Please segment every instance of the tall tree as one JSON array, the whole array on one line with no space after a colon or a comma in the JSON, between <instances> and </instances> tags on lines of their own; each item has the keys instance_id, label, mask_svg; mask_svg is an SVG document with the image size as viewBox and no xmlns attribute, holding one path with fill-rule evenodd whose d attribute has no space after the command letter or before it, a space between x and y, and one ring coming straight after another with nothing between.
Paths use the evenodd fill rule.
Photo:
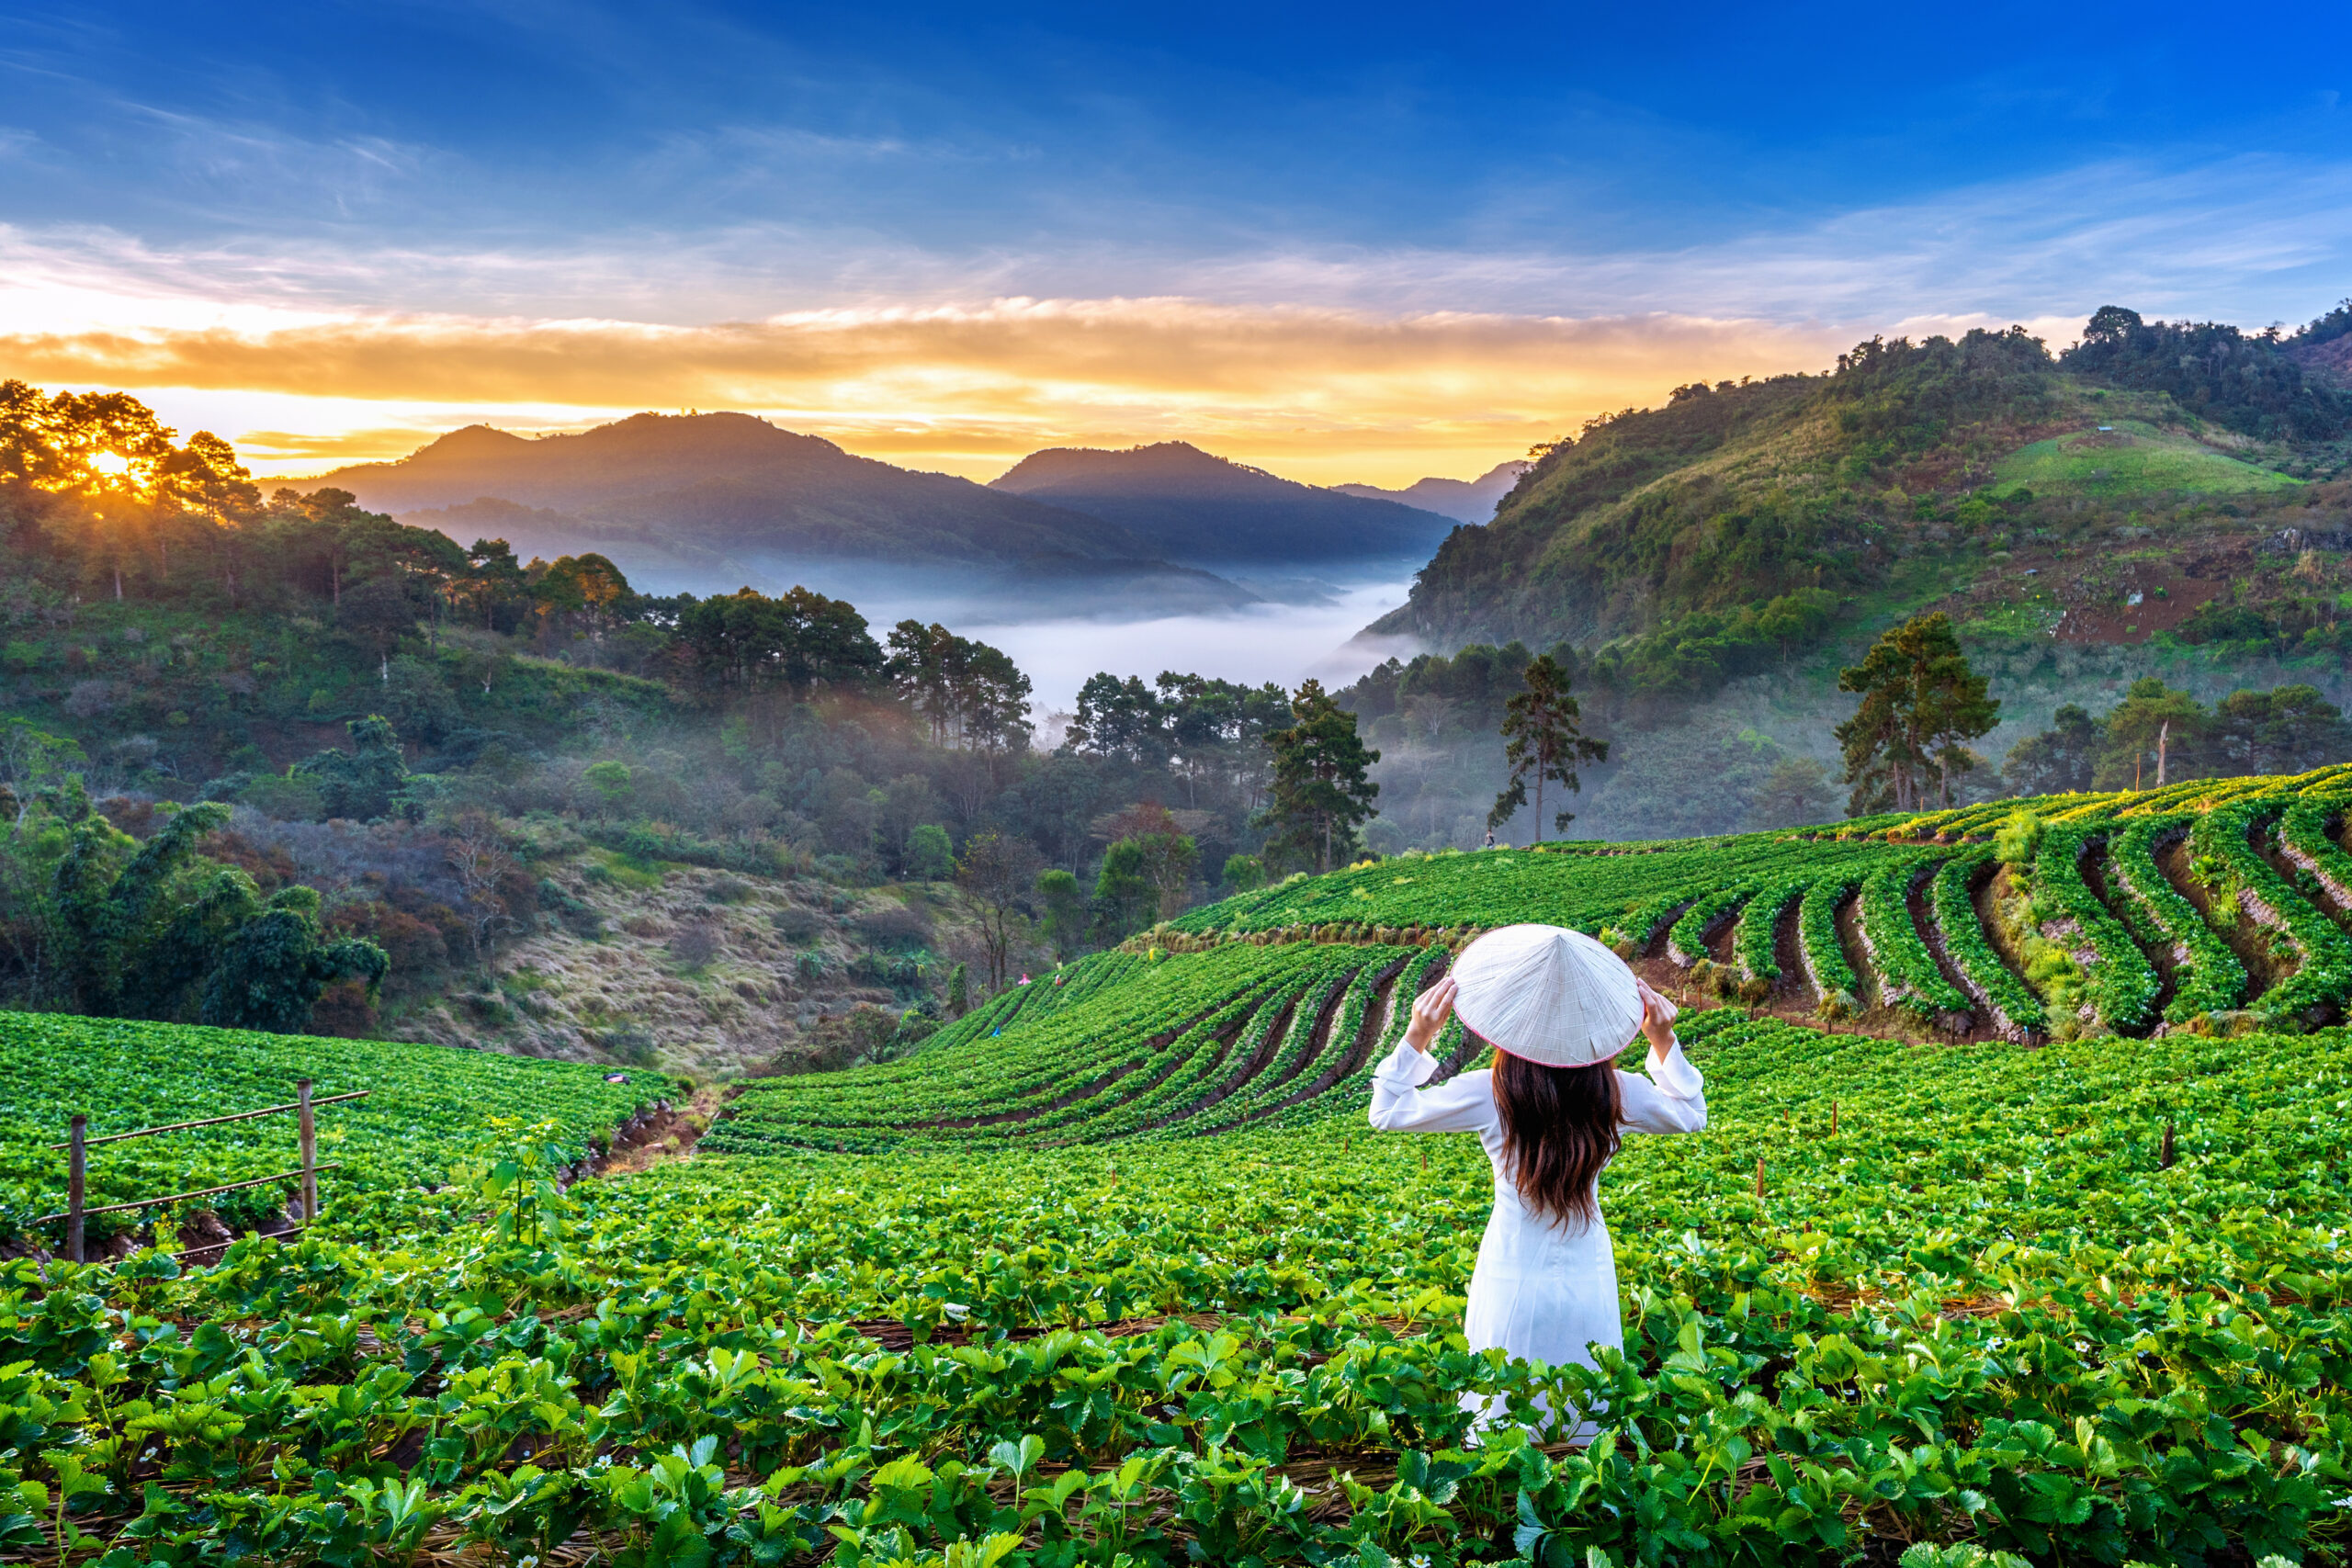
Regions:
<instances>
[{"instance_id":1,"label":"tall tree","mask_svg":"<svg viewBox=\"0 0 2352 1568\"><path fill-rule=\"evenodd\" d=\"M956 745L985 751L1026 750L1031 727L1026 718L1033 684L1007 654L989 646L955 635L937 622L928 626L910 619L898 623L888 636L889 653L882 671L899 695L928 722L934 745Z\"/></svg>"},{"instance_id":2,"label":"tall tree","mask_svg":"<svg viewBox=\"0 0 2352 1568\"><path fill-rule=\"evenodd\" d=\"M751 587L700 601L682 600L677 629L680 645L699 673L712 684L753 692L779 685L796 696L807 697L818 686L856 686L880 675L886 660L853 605L797 586L773 600Z\"/></svg>"},{"instance_id":3,"label":"tall tree","mask_svg":"<svg viewBox=\"0 0 2352 1568\"><path fill-rule=\"evenodd\" d=\"M2081 706L2068 703L2055 708L2052 728L2018 742L2008 753L2003 770L2005 782L2013 794L2034 795L2089 790L2104 734L2098 722Z\"/></svg>"},{"instance_id":4,"label":"tall tree","mask_svg":"<svg viewBox=\"0 0 2352 1568\"><path fill-rule=\"evenodd\" d=\"M1261 819L1274 831L1267 851L1286 860L1311 861L1319 874L1357 849L1360 825L1375 814L1380 785L1369 780L1369 768L1382 754L1364 746L1358 735L1355 716L1339 706L1317 681L1309 678L1291 701L1292 726L1267 737L1274 765L1271 805Z\"/></svg>"},{"instance_id":5,"label":"tall tree","mask_svg":"<svg viewBox=\"0 0 2352 1568\"><path fill-rule=\"evenodd\" d=\"M1959 646L1948 615L1938 612L1913 618L1882 635L1860 665L1840 671L1839 690L1861 696L1856 714L1834 731L1842 745L1847 778L1853 787L1849 810L1856 817L1881 810L1921 810L1930 781L1939 804L1949 806L1953 777L1979 765L1980 760L1962 744L1990 731L1998 719L1999 703L1987 695L1988 680L1974 673Z\"/></svg>"},{"instance_id":6,"label":"tall tree","mask_svg":"<svg viewBox=\"0 0 2352 1568\"><path fill-rule=\"evenodd\" d=\"M2352 730L2339 709L2312 686L2301 683L2278 686L2268 692L2240 690L2215 705L2211 738L2224 773L2295 773L2352 755Z\"/></svg>"},{"instance_id":7,"label":"tall tree","mask_svg":"<svg viewBox=\"0 0 2352 1568\"><path fill-rule=\"evenodd\" d=\"M1035 894L1042 860L1035 849L1024 840L1006 838L992 829L972 837L957 863L956 882L979 908L982 939L989 962L991 992L1001 988L1005 977L1015 921Z\"/></svg>"},{"instance_id":8,"label":"tall tree","mask_svg":"<svg viewBox=\"0 0 2352 1568\"><path fill-rule=\"evenodd\" d=\"M1077 955L1083 947L1087 899L1073 873L1053 867L1040 873L1035 888L1044 909L1044 934L1064 960Z\"/></svg>"},{"instance_id":9,"label":"tall tree","mask_svg":"<svg viewBox=\"0 0 2352 1568\"><path fill-rule=\"evenodd\" d=\"M1075 753L1125 760L1142 765L1158 765L1166 761L1170 753L1166 710L1158 694L1136 675L1122 680L1107 672L1097 672L1083 684L1078 695L1075 715L1066 732L1065 747Z\"/></svg>"},{"instance_id":10,"label":"tall tree","mask_svg":"<svg viewBox=\"0 0 2352 1568\"><path fill-rule=\"evenodd\" d=\"M2094 784L2102 789L2159 787L2179 776L2198 777L2198 763L2210 721L2208 713L2189 692L2166 687L2161 679L2147 677L2134 682L2124 699L2106 718L2107 743L2095 774Z\"/></svg>"},{"instance_id":11,"label":"tall tree","mask_svg":"<svg viewBox=\"0 0 2352 1568\"><path fill-rule=\"evenodd\" d=\"M1500 827L1528 802L1528 784L1532 776L1534 785L1535 840L1541 843L1544 830L1543 799L1546 782L1555 782L1573 793L1581 792L1577 764L1607 761L1608 742L1585 737L1579 726L1580 706L1571 693L1569 674L1550 653L1528 662L1522 673L1523 690L1509 699L1499 732L1507 742L1505 756L1510 767L1508 785L1498 796L1487 817L1489 829ZM1553 827L1564 831L1575 814L1564 808L1556 813Z\"/></svg>"}]
</instances>

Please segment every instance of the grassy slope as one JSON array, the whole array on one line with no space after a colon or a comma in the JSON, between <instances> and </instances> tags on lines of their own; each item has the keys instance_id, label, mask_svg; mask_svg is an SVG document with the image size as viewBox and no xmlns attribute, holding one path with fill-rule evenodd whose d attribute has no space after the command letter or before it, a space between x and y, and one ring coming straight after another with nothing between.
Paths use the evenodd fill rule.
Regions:
<instances>
[{"instance_id":1,"label":"grassy slope","mask_svg":"<svg viewBox=\"0 0 2352 1568\"><path fill-rule=\"evenodd\" d=\"M2291 489L2306 482L2221 451L2177 427L2166 428L2139 420L2120 420L2107 430L2095 427L2027 444L2001 460L1996 468L1990 492L2007 496L2021 488L2041 494L2089 496L2106 501L2160 492L2183 495L2227 495Z\"/></svg>"}]
</instances>

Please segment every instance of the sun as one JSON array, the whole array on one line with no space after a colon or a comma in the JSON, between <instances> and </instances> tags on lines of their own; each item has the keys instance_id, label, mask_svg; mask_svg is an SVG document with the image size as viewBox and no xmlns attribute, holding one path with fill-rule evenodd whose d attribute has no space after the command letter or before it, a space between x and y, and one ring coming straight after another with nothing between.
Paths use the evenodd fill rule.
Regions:
<instances>
[{"instance_id":1,"label":"sun","mask_svg":"<svg viewBox=\"0 0 2352 1568\"><path fill-rule=\"evenodd\" d=\"M95 453L87 460L87 467L96 473L110 478L119 478L128 473L132 466L130 459L121 454L110 450Z\"/></svg>"}]
</instances>

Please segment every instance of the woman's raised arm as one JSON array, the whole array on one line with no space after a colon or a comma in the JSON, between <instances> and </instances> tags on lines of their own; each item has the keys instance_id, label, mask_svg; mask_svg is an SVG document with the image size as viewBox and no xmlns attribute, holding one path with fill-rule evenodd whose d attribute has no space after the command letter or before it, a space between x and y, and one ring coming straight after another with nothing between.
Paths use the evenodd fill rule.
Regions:
<instances>
[{"instance_id":1,"label":"woman's raised arm","mask_svg":"<svg viewBox=\"0 0 2352 1568\"><path fill-rule=\"evenodd\" d=\"M1670 1001L1637 978L1644 1007L1643 1032L1652 1048L1645 1061L1648 1077L1619 1072L1624 1125L1629 1131L1665 1134L1697 1133L1708 1124L1702 1077L1684 1055L1672 1028L1676 1010Z\"/></svg>"},{"instance_id":2,"label":"woman's raised arm","mask_svg":"<svg viewBox=\"0 0 2352 1568\"><path fill-rule=\"evenodd\" d=\"M1496 1117L1489 1073L1463 1074L1430 1089L1419 1089L1436 1072L1437 1062L1428 1050L1450 1014L1457 985L1450 976L1415 999L1411 1021L1399 1045L1374 1070L1369 1120L1374 1130L1436 1132L1479 1131L1491 1124Z\"/></svg>"}]
</instances>

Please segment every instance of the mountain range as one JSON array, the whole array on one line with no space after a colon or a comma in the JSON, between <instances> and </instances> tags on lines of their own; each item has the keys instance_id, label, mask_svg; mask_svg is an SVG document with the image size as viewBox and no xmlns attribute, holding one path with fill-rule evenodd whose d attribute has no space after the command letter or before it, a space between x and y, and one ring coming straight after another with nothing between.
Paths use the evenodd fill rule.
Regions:
<instances>
[{"instance_id":1,"label":"mountain range","mask_svg":"<svg viewBox=\"0 0 2352 1568\"><path fill-rule=\"evenodd\" d=\"M647 412L581 433L528 438L480 424L453 432L398 462L358 465L322 475L321 482L353 491L364 506L401 513L493 500L536 510L535 525L553 529L584 524L597 534L719 552L878 558L912 556L933 562L996 562L1038 553L1126 559L1148 554L1135 536L1097 517L993 491L954 476L917 472L850 454L828 441L783 430L748 414L722 412L673 416Z\"/></svg>"},{"instance_id":2,"label":"mountain range","mask_svg":"<svg viewBox=\"0 0 2352 1568\"><path fill-rule=\"evenodd\" d=\"M707 591L746 581L803 577L841 594L888 604L919 600L992 619L1066 615L1138 616L1232 611L1266 595L1316 597L1326 585L1264 576L1272 568L1310 572L1385 570L1423 560L1455 524L1439 512L1296 483L1176 442L1118 451L1057 449L1034 454L991 484L898 468L738 412L670 416L647 412L581 433L531 438L478 424L448 434L402 459L340 468L311 481L352 491L362 504L462 540L503 536L524 556L599 551L649 587ZM1237 567L1260 574L1246 588L1212 570Z\"/></svg>"}]
</instances>

